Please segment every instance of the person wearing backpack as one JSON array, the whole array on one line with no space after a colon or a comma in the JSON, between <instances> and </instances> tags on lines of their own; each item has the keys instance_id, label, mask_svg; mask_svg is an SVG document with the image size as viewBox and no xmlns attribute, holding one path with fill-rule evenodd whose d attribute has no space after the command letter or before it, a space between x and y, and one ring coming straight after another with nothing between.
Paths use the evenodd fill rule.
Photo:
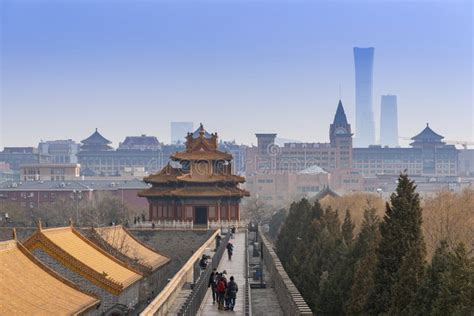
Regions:
<instances>
[{"instance_id":1,"label":"person wearing backpack","mask_svg":"<svg viewBox=\"0 0 474 316\"><path fill-rule=\"evenodd\" d=\"M236 282L234 281L234 277L232 276L231 275L230 280L227 285L227 306L226 310L230 310L233 311L235 305L236 295L238 291L238 286Z\"/></svg>"},{"instance_id":2,"label":"person wearing backpack","mask_svg":"<svg viewBox=\"0 0 474 316\"><path fill-rule=\"evenodd\" d=\"M218 303L218 308L219 310L223 310L224 308L224 301L227 287L227 283L224 277L220 273L217 283Z\"/></svg>"}]
</instances>

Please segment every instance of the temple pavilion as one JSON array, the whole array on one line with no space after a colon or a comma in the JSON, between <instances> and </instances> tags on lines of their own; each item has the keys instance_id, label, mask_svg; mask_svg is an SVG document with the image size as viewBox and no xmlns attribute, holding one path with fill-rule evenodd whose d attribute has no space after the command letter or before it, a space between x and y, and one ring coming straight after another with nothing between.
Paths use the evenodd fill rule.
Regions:
<instances>
[{"instance_id":1,"label":"temple pavilion","mask_svg":"<svg viewBox=\"0 0 474 316\"><path fill-rule=\"evenodd\" d=\"M139 196L147 198L149 203L149 217L150 221L163 220L177 220L192 221L196 224L205 224L209 221L240 221L239 203L242 198L250 195L248 191L239 188L239 184L245 182L245 178L232 174L232 154L218 150L218 138L217 133L208 133L202 125L193 133L188 133L186 140L186 149L181 152L177 152L170 157L171 161L159 172L144 178L145 183L150 183L152 187L139 193Z\"/></svg>"}]
</instances>

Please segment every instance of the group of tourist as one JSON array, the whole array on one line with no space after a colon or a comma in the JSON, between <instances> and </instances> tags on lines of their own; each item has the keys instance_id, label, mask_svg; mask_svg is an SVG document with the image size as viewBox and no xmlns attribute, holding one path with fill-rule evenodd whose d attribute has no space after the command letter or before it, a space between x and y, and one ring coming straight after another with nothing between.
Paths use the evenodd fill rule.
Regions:
<instances>
[{"instance_id":1,"label":"group of tourist","mask_svg":"<svg viewBox=\"0 0 474 316\"><path fill-rule=\"evenodd\" d=\"M213 304L218 303L218 310L228 310L233 311L234 309L238 287L232 275L228 282L227 280L226 271L220 272L222 273L217 272L217 269L214 269L211 274L209 280L208 287L211 288L213 301Z\"/></svg>"}]
</instances>

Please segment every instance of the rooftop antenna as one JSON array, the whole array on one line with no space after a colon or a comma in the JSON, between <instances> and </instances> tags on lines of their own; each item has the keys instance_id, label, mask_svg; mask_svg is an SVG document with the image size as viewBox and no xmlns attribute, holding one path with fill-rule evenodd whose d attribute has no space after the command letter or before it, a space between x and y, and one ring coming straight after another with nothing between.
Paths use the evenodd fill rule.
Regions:
<instances>
[{"instance_id":1,"label":"rooftop antenna","mask_svg":"<svg viewBox=\"0 0 474 316\"><path fill-rule=\"evenodd\" d=\"M339 99L341 100L342 99L341 84L339 84Z\"/></svg>"}]
</instances>

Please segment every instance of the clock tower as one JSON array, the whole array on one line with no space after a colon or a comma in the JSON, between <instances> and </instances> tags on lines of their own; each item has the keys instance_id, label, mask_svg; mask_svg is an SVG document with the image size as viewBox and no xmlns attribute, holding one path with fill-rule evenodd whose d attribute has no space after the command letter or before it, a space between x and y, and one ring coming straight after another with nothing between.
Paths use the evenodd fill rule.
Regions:
<instances>
[{"instance_id":1,"label":"clock tower","mask_svg":"<svg viewBox=\"0 0 474 316\"><path fill-rule=\"evenodd\" d=\"M330 141L331 147L335 148L336 160L336 169L350 169L352 166L352 139L351 126L348 122L341 100L339 101L333 123L330 126Z\"/></svg>"}]
</instances>

